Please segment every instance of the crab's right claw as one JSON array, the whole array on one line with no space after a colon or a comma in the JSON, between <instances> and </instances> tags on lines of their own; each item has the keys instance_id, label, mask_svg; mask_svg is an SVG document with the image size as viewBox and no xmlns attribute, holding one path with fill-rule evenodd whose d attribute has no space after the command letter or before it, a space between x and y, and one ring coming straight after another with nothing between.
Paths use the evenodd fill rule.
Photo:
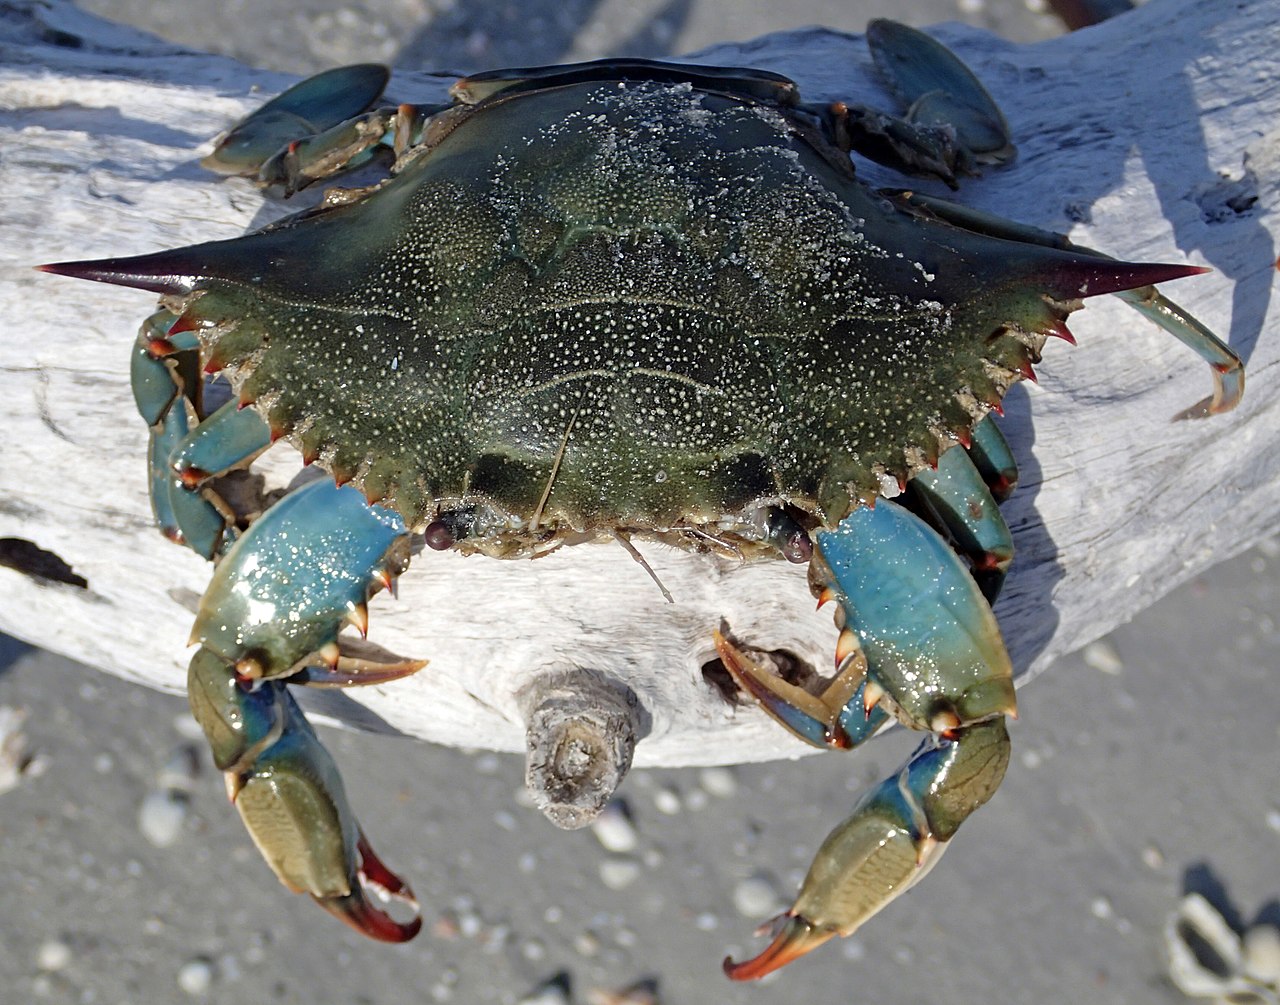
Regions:
<instances>
[{"instance_id":1,"label":"crab's right claw","mask_svg":"<svg viewBox=\"0 0 1280 1005\"><path fill-rule=\"evenodd\" d=\"M272 681L247 682L237 677L226 661L207 648L201 648L190 663L188 683L192 711L210 742L217 766L223 770L228 792L256 846L280 881L294 892L307 892L324 908L365 935L382 941L397 942L411 939L422 927L418 904L407 886L375 856L349 807L337 768L283 683ZM398 920L370 900L370 895L402 904L408 920Z\"/></svg>"},{"instance_id":2,"label":"crab's right claw","mask_svg":"<svg viewBox=\"0 0 1280 1005\"><path fill-rule=\"evenodd\" d=\"M860 798L852 814L827 837L814 859L797 898L770 945L756 957L740 964L725 960L725 973L734 980L756 979L795 960L836 935L847 936L925 876L965 818L990 798L1003 778L1009 757L1009 740L1002 717L960 730L954 738L928 738L902 769Z\"/></svg>"}]
</instances>

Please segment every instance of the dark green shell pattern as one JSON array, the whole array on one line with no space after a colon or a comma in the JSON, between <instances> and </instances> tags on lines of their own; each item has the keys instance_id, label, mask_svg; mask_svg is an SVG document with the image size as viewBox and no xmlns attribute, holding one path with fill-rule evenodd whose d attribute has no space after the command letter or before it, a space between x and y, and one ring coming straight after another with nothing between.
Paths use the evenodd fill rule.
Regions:
<instances>
[{"instance_id":1,"label":"dark green shell pattern","mask_svg":"<svg viewBox=\"0 0 1280 1005\"><path fill-rule=\"evenodd\" d=\"M259 234L184 250L181 270L198 277L195 293L175 302L199 325L209 358L227 368L242 395L310 456L421 526L443 506L474 505L484 511L491 552L512 551L534 536L635 531L669 536L683 528L735 532L763 500L793 503L827 526L931 461L969 428L1037 356L1046 331L1074 305L1073 255L968 233L891 202L855 180L848 160L780 108L683 84L588 82L496 97L459 113L452 128L367 199L297 217Z\"/></svg>"}]
</instances>

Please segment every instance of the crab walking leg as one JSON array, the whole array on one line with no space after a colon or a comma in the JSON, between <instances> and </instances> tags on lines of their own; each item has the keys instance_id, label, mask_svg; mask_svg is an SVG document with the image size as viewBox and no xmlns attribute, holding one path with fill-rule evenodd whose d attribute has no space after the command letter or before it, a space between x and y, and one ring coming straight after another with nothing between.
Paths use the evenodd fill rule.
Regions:
<instances>
[{"instance_id":1,"label":"crab walking leg","mask_svg":"<svg viewBox=\"0 0 1280 1005\"><path fill-rule=\"evenodd\" d=\"M411 939L421 927L418 905L409 887L384 866L370 848L349 807L337 768L283 683L265 680L248 687L235 676L221 657L202 647L191 660L188 677L189 702L211 745L217 766L224 771L228 792L256 846L278 878L291 891L308 893L324 908L366 935L384 941L397 942ZM399 902L414 914L408 922L398 921L369 901L369 893Z\"/></svg>"},{"instance_id":2,"label":"crab walking leg","mask_svg":"<svg viewBox=\"0 0 1280 1005\"><path fill-rule=\"evenodd\" d=\"M141 324L131 360L131 385L137 409L151 430L148 447L149 493L154 517L163 534L175 542L187 545L205 558L212 558L235 539L227 516L201 492L186 490L169 460L191 433L192 424L201 412L202 380L199 365L199 345L195 333L179 326L179 316L161 309Z\"/></svg>"},{"instance_id":3,"label":"crab walking leg","mask_svg":"<svg viewBox=\"0 0 1280 1005\"><path fill-rule=\"evenodd\" d=\"M953 547L970 561L972 574L989 603L995 604L1014 554L1012 537L996 501L978 469L965 450L953 448L941 454L936 469L925 469L918 473L907 486L907 497L923 508L930 523L949 536Z\"/></svg>"},{"instance_id":4,"label":"crab walking leg","mask_svg":"<svg viewBox=\"0 0 1280 1005\"><path fill-rule=\"evenodd\" d=\"M137 409L152 430L149 446L150 489L153 513L164 534L210 560L233 542L232 516L204 486L209 479L250 462L271 444L270 428L257 413L229 402L209 417L201 419L202 375L199 370L199 342L187 321L165 309L149 317L141 327L131 362L131 381Z\"/></svg>"},{"instance_id":5,"label":"crab walking leg","mask_svg":"<svg viewBox=\"0 0 1280 1005\"><path fill-rule=\"evenodd\" d=\"M217 141L214 151L201 161L202 167L220 174L255 177L263 165L288 144L338 126L370 108L383 93L390 76L388 68L377 64L358 64L328 70L299 82L237 123Z\"/></svg>"},{"instance_id":6,"label":"crab walking leg","mask_svg":"<svg viewBox=\"0 0 1280 1005\"><path fill-rule=\"evenodd\" d=\"M903 507L884 499L873 508L858 508L833 531L819 534L811 572L823 595L839 602L837 621L844 624L838 649L856 650L865 668L865 679L856 693L864 717L886 710L910 727L935 733L901 770L862 799L822 846L796 900L768 948L754 959L738 964L726 959L725 970L732 979L755 979L801 956L836 934L848 934L924 875L964 819L991 797L1003 777L1010 752L1003 716L1016 714L1011 665L991 609L959 557L930 527ZM850 701L840 713L848 717L856 706ZM758 689L770 689L749 672Z\"/></svg>"},{"instance_id":7,"label":"crab walking leg","mask_svg":"<svg viewBox=\"0 0 1280 1005\"><path fill-rule=\"evenodd\" d=\"M856 153L906 173L938 177L955 190L957 174L977 174L977 164L1002 164L1017 155L1004 115L974 74L955 54L923 32L883 18L869 23L866 38L877 68L906 111L901 119L867 107L836 102L825 108L810 108L827 124L839 148Z\"/></svg>"},{"instance_id":8,"label":"crab walking leg","mask_svg":"<svg viewBox=\"0 0 1280 1005\"><path fill-rule=\"evenodd\" d=\"M373 853L348 807L337 769L286 689L287 681L353 684L379 682L412 673L424 665L420 660L383 665L341 657L337 643L338 631L348 622L364 631L367 625L366 598L401 572L407 535L399 516L366 503L358 490L338 487L325 478L287 496L251 526L222 560L200 605L191 641L201 643L189 670L189 700L228 782L228 791L264 858L288 888L308 892L325 908L373 938L403 942L421 927L412 893ZM369 891L400 900L415 911L411 922L399 922L368 902Z\"/></svg>"},{"instance_id":9,"label":"crab walking leg","mask_svg":"<svg viewBox=\"0 0 1280 1005\"><path fill-rule=\"evenodd\" d=\"M384 149L398 157L421 141L426 122L448 105L383 107L367 111L382 94L389 79L389 69L378 64L358 64L329 70L301 81L233 126L219 141L214 151L200 162L214 172L250 177L262 186L280 185L286 198L319 180L366 165Z\"/></svg>"},{"instance_id":10,"label":"crab walking leg","mask_svg":"<svg viewBox=\"0 0 1280 1005\"><path fill-rule=\"evenodd\" d=\"M992 417L988 415L973 428L970 441L966 447L966 452L981 476L992 496L998 502L1003 502L1010 498L1018 482L1018 469L1009 445Z\"/></svg>"},{"instance_id":11,"label":"crab walking leg","mask_svg":"<svg viewBox=\"0 0 1280 1005\"><path fill-rule=\"evenodd\" d=\"M1117 295L1193 351L1209 364L1214 388L1210 395L1175 415L1175 419L1200 418L1228 412L1237 406L1244 393L1245 375L1243 360L1205 325L1183 308L1160 293L1154 285L1115 291ZM1075 244L1063 235L1008 220L943 199L908 191L882 189L882 194L907 204L925 209L933 216L968 230L1024 244L1033 244L1065 250L1107 261L1117 261L1102 252ZM1063 325L1057 333L1070 340L1070 332Z\"/></svg>"}]
</instances>

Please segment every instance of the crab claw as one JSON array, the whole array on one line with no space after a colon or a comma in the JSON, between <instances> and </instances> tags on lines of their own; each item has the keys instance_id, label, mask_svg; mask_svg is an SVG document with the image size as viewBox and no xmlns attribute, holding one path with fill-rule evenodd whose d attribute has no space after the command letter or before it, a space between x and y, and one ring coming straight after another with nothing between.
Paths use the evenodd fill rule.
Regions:
<instances>
[{"instance_id":1,"label":"crab claw","mask_svg":"<svg viewBox=\"0 0 1280 1005\"><path fill-rule=\"evenodd\" d=\"M422 927L418 905L407 885L377 858L349 807L338 770L284 684L274 681L242 682L230 664L207 648L201 648L190 663L188 688L193 714L204 730L219 768L223 770L228 792L256 846L280 881L293 892L307 892L325 909L370 938L393 942L410 940ZM407 921L398 920L372 902L369 895L400 902L412 915Z\"/></svg>"},{"instance_id":2,"label":"crab claw","mask_svg":"<svg viewBox=\"0 0 1280 1005\"><path fill-rule=\"evenodd\" d=\"M735 980L758 979L809 952L836 935L847 936L924 877L940 857L963 820L991 797L1003 778L1010 752L1003 716L956 732L955 738L928 738L900 770L864 795L855 806L852 814L829 834L814 859L794 905L783 917L773 940L761 954L743 963L724 962L726 975Z\"/></svg>"},{"instance_id":3,"label":"crab claw","mask_svg":"<svg viewBox=\"0 0 1280 1005\"><path fill-rule=\"evenodd\" d=\"M758 979L790 963L823 944L838 933L834 929L818 927L804 917L788 912L776 917L773 922L774 936L768 947L752 959L737 963L727 956L723 962L724 973L731 979L741 981Z\"/></svg>"}]
</instances>

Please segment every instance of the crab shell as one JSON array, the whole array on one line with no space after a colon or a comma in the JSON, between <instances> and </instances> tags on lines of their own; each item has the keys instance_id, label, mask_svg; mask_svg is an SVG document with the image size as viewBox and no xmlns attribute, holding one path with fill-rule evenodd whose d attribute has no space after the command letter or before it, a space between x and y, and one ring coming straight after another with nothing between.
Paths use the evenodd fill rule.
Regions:
<instances>
[{"instance_id":1,"label":"crab shell","mask_svg":"<svg viewBox=\"0 0 1280 1005\"><path fill-rule=\"evenodd\" d=\"M58 271L155 290L201 341L208 369L225 368L240 396L312 459L421 528L443 511L468 513L464 548L502 556L529 554L568 540L632 530L688 546L708 535L748 550L761 539L756 515L763 504L786 503L826 528L937 460L1023 376L1081 297L1183 276L1193 268L1132 265L977 233L932 217L907 201L865 188L819 119L798 105L793 84L747 89L655 79L569 79L479 93L437 117L395 177L372 191L251 235L149 256L59 267Z\"/></svg>"}]
</instances>

